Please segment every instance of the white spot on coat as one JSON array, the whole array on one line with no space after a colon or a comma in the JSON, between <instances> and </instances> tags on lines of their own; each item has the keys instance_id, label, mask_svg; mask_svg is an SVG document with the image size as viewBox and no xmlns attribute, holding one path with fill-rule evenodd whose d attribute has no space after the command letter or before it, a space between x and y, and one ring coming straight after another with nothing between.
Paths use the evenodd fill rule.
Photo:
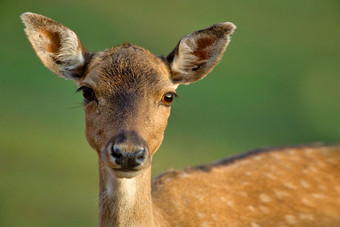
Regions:
<instances>
[{"instance_id":1,"label":"white spot on coat","mask_svg":"<svg viewBox=\"0 0 340 227\"><path fill-rule=\"evenodd\" d=\"M293 189L297 189L297 187L293 184L289 182L286 182L284 185L288 188Z\"/></svg>"},{"instance_id":2,"label":"white spot on coat","mask_svg":"<svg viewBox=\"0 0 340 227\"><path fill-rule=\"evenodd\" d=\"M285 215L285 220L290 224L296 224L296 218L292 215Z\"/></svg>"},{"instance_id":3,"label":"white spot on coat","mask_svg":"<svg viewBox=\"0 0 340 227\"><path fill-rule=\"evenodd\" d=\"M299 213L299 218L302 220L310 220L310 221L314 220L314 219L313 215L309 214L307 214L301 213L300 215Z\"/></svg>"},{"instance_id":4,"label":"white spot on coat","mask_svg":"<svg viewBox=\"0 0 340 227\"><path fill-rule=\"evenodd\" d=\"M325 198L325 195L317 193L313 193L312 196L313 197L317 199L321 199Z\"/></svg>"},{"instance_id":5,"label":"white spot on coat","mask_svg":"<svg viewBox=\"0 0 340 227\"><path fill-rule=\"evenodd\" d=\"M307 188L311 187L309 186L311 185L304 180L301 180L300 182L303 187Z\"/></svg>"},{"instance_id":6,"label":"white spot on coat","mask_svg":"<svg viewBox=\"0 0 340 227\"><path fill-rule=\"evenodd\" d=\"M234 204L232 201L229 200L225 203L227 203L227 205L231 207L235 205Z\"/></svg>"},{"instance_id":7,"label":"white spot on coat","mask_svg":"<svg viewBox=\"0 0 340 227\"><path fill-rule=\"evenodd\" d=\"M251 227L260 227L260 225L254 222L249 223L251 224Z\"/></svg>"},{"instance_id":8,"label":"white spot on coat","mask_svg":"<svg viewBox=\"0 0 340 227\"><path fill-rule=\"evenodd\" d=\"M276 177L270 173L265 173L265 176L268 178L272 180L276 179Z\"/></svg>"},{"instance_id":9,"label":"white spot on coat","mask_svg":"<svg viewBox=\"0 0 340 227\"><path fill-rule=\"evenodd\" d=\"M197 214L200 219L206 218L204 217L206 216L202 213L198 212Z\"/></svg>"},{"instance_id":10,"label":"white spot on coat","mask_svg":"<svg viewBox=\"0 0 340 227\"><path fill-rule=\"evenodd\" d=\"M294 150L289 150L287 153L291 156L295 156L296 155L296 151Z\"/></svg>"},{"instance_id":11,"label":"white spot on coat","mask_svg":"<svg viewBox=\"0 0 340 227\"><path fill-rule=\"evenodd\" d=\"M262 159L263 158L259 155L257 155L253 157L253 159L258 161Z\"/></svg>"},{"instance_id":12,"label":"white spot on coat","mask_svg":"<svg viewBox=\"0 0 340 227\"><path fill-rule=\"evenodd\" d=\"M312 205L311 201L309 199L305 198L302 199L302 203L303 203L309 206Z\"/></svg>"},{"instance_id":13,"label":"white spot on coat","mask_svg":"<svg viewBox=\"0 0 340 227\"><path fill-rule=\"evenodd\" d=\"M319 188L324 191L328 191L325 185L319 184Z\"/></svg>"},{"instance_id":14,"label":"white spot on coat","mask_svg":"<svg viewBox=\"0 0 340 227\"><path fill-rule=\"evenodd\" d=\"M262 193L261 195L260 193L260 200L263 202L267 203L272 201L271 197L266 194Z\"/></svg>"},{"instance_id":15,"label":"white spot on coat","mask_svg":"<svg viewBox=\"0 0 340 227\"><path fill-rule=\"evenodd\" d=\"M277 190L273 192L279 197L284 197L289 196L289 193L288 193L284 191L281 191Z\"/></svg>"},{"instance_id":16,"label":"white spot on coat","mask_svg":"<svg viewBox=\"0 0 340 227\"><path fill-rule=\"evenodd\" d=\"M180 176L183 178L188 178L190 175L186 173L182 173Z\"/></svg>"},{"instance_id":17,"label":"white spot on coat","mask_svg":"<svg viewBox=\"0 0 340 227\"><path fill-rule=\"evenodd\" d=\"M249 205L247 208L252 212L255 212L256 210L253 206Z\"/></svg>"},{"instance_id":18,"label":"white spot on coat","mask_svg":"<svg viewBox=\"0 0 340 227\"><path fill-rule=\"evenodd\" d=\"M261 206L259 206L260 210L264 213L268 213L266 214L270 213L270 211L267 207Z\"/></svg>"},{"instance_id":19,"label":"white spot on coat","mask_svg":"<svg viewBox=\"0 0 340 227\"><path fill-rule=\"evenodd\" d=\"M246 174L244 175L251 176L254 174L252 172L248 171L244 173Z\"/></svg>"}]
</instances>

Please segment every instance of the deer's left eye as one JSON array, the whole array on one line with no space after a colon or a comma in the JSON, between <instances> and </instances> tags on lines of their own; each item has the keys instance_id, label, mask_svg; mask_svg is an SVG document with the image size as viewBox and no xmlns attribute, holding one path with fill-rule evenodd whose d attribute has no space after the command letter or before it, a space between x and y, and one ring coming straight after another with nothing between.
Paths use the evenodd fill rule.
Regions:
<instances>
[{"instance_id":1,"label":"deer's left eye","mask_svg":"<svg viewBox=\"0 0 340 227\"><path fill-rule=\"evenodd\" d=\"M176 94L172 92L167 92L169 93L164 94L161 101L165 106L169 107L171 104L174 98L175 95L176 97Z\"/></svg>"}]
</instances>

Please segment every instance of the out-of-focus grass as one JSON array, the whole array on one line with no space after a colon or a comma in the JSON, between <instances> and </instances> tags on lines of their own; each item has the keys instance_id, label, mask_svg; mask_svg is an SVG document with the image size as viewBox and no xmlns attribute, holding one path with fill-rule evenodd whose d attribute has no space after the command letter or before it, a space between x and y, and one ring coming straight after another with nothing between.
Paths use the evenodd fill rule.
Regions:
<instances>
[{"instance_id":1,"label":"out-of-focus grass","mask_svg":"<svg viewBox=\"0 0 340 227\"><path fill-rule=\"evenodd\" d=\"M73 29L90 51L100 50L124 42L131 42L149 49L156 54L168 54L181 37L193 31L217 22L233 21L238 27L222 61L208 77L200 82L179 88L180 99L174 104L163 144L153 160L153 175L170 168L178 168L211 161L235 153L258 147L311 142L339 142L340 130L340 79L339 75L340 69L340 14L338 1L232 1L81 1L28 1L6 0L0 3L0 73L2 97L0 101L0 226L95 226L97 221L97 154L88 146L84 136L84 119L80 94L74 94L75 86L72 82L57 78L41 65L25 37L19 15L26 11L37 12L55 19Z\"/></svg>"}]
</instances>

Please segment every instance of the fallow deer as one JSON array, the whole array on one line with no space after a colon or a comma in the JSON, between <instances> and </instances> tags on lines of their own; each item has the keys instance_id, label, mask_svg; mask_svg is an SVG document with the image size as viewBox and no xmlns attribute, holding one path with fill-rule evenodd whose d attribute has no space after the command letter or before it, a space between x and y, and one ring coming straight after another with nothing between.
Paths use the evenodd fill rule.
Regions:
<instances>
[{"instance_id":1,"label":"fallow deer","mask_svg":"<svg viewBox=\"0 0 340 227\"><path fill-rule=\"evenodd\" d=\"M55 74L64 79L73 80L83 94L86 124L86 137L91 147L97 151L99 159L100 194L99 199L99 226L287 226L340 226L340 146L312 145L255 150L241 155L234 156L212 164L167 172L151 180L151 165L152 157L161 144L169 115L171 103L176 95L176 89L179 84L188 84L199 80L206 76L220 60L229 42L229 37L236 28L232 23L220 23L190 34L181 39L173 51L166 57L157 56L142 48L131 44L125 44L102 51L91 53L84 48L76 34L68 28L44 16L25 12L21 17L26 27L25 31L34 50L44 65Z\"/></svg>"}]
</instances>

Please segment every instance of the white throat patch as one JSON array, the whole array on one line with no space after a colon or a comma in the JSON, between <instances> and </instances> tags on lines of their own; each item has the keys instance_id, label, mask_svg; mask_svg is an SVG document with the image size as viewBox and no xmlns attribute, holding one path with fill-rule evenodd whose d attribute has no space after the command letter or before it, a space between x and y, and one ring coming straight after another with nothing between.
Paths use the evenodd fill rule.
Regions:
<instances>
[{"instance_id":1,"label":"white throat patch","mask_svg":"<svg viewBox=\"0 0 340 227\"><path fill-rule=\"evenodd\" d=\"M114 176L110 171L109 173L106 188L108 197L112 198L116 197L120 199L119 200L120 206L124 207L125 209L130 207L134 205L136 194L137 183L135 178L128 179L126 178L118 178Z\"/></svg>"}]
</instances>

